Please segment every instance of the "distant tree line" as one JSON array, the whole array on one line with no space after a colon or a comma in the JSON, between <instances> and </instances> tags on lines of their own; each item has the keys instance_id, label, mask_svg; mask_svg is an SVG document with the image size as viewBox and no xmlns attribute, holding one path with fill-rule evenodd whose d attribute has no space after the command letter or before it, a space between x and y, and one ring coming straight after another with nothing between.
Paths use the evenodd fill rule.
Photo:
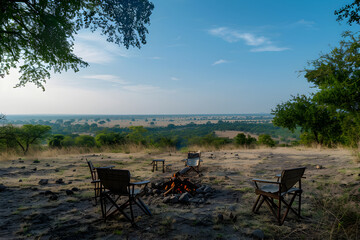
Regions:
<instances>
[{"instance_id":1,"label":"distant tree line","mask_svg":"<svg viewBox=\"0 0 360 240\"><path fill-rule=\"evenodd\" d=\"M248 148L252 147L258 144L272 147L275 146L275 142L269 134L260 135L258 140L250 135L246 136L242 133L238 134L234 139L219 137L212 131L213 127L208 127L213 124L198 125L192 124L189 126L176 127L171 124L169 126L160 128L145 128L141 126L132 126L117 132L107 128L103 129L95 134L62 134L56 133L51 134L51 126L26 124L20 127L16 127L11 125L0 127L0 151L14 150L23 152L23 154L27 154L31 146L39 148L47 146L56 149L76 147L89 148L109 146L110 147L120 147L129 144L141 145L145 147L167 148L168 147L179 149L190 145L219 147L231 144Z\"/></svg>"}]
</instances>

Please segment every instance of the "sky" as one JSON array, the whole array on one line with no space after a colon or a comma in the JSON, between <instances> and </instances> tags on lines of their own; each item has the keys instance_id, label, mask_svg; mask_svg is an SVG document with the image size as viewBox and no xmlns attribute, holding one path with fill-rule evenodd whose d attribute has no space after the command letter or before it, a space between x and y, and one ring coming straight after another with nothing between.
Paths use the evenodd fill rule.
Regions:
<instances>
[{"instance_id":1,"label":"sky","mask_svg":"<svg viewBox=\"0 0 360 240\"><path fill-rule=\"evenodd\" d=\"M51 75L45 86L45 92L31 84L21 88L13 88L17 83L19 75L15 69L10 75L0 79L0 112L7 115L12 114L220 114L269 113L279 104L290 99L291 95L308 94L315 91L299 71L304 69L309 61L317 59L321 53L328 53L332 47L336 47L341 39L341 33L347 30L358 31L359 25L348 26L345 22L338 23L333 11L352 1L324 0L305 0L299 1L279 0L275 1L261 0L256 1L238 0L153 0L155 8L150 18L152 24L148 27L147 44L138 49L134 48L127 49L107 42L105 36L85 30L80 31L75 38L75 53L89 63L89 67L80 69L77 73L71 71Z\"/></svg>"}]
</instances>

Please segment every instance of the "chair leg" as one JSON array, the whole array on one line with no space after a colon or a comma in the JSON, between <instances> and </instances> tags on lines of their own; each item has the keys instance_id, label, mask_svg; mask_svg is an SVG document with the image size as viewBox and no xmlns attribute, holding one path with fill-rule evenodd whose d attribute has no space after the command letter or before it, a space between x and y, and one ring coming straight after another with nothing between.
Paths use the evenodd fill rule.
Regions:
<instances>
[{"instance_id":1,"label":"chair leg","mask_svg":"<svg viewBox=\"0 0 360 240\"><path fill-rule=\"evenodd\" d=\"M267 196L263 196L264 199L266 204L267 205L269 209L272 213L277 220L278 218L278 217L277 213L276 213L274 208L271 203L271 202Z\"/></svg>"},{"instance_id":2,"label":"chair leg","mask_svg":"<svg viewBox=\"0 0 360 240\"><path fill-rule=\"evenodd\" d=\"M261 201L260 202L255 210L255 212L258 212L260 208L264 202L265 201L265 197L261 195L262 197Z\"/></svg>"},{"instance_id":3,"label":"chair leg","mask_svg":"<svg viewBox=\"0 0 360 240\"><path fill-rule=\"evenodd\" d=\"M281 217L281 198L282 200L281 196L280 199L278 201L278 214L277 218L279 226L283 225L282 224Z\"/></svg>"},{"instance_id":4,"label":"chair leg","mask_svg":"<svg viewBox=\"0 0 360 240\"><path fill-rule=\"evenodd\" d=\"M253 212L255 212L256 207L260 199L261 195L258 195L258 196L253 206L252 211Z\"/></svg>"},{"instance_id":5,"label":"chair leg","mask_svg":"<svg viewBox=\"0 0 360 240\"><path fill-rule=\"evenodd\" d=\"M287 207L286 211L283 216L282 218L281 225L284 222L286 217L287 217L289 210L291 210L298 216L300 215L296 213L294 209L293 211L293 207L292 209L291 206L293 203L295 199L296 195L297 194L294 194L289 204L285 202L283 198L282 198L280 202L282 201Z\"/></svg>"}]
</instances>

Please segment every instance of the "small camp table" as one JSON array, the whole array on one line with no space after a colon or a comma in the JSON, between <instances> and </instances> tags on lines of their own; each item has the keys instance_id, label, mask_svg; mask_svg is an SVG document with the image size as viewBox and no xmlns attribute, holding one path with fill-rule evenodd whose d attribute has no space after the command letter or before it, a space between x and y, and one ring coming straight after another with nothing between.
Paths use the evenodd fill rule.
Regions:
<instances>
[{"instance_id":1,"label":"small camp table","mask_svg":"<svg viewBox=\"0 0 360 240\"><path fill-rule=\"evenodd\" d=\"M165 166L164 168L165 164L165 159L156 159L152 160L152 163L151 163L153 166L152 172L154 172L155 166L157 171L158 169L158 162L162 162L163 170L163 174L165 171Z\"/></svg>"}]
</instances>

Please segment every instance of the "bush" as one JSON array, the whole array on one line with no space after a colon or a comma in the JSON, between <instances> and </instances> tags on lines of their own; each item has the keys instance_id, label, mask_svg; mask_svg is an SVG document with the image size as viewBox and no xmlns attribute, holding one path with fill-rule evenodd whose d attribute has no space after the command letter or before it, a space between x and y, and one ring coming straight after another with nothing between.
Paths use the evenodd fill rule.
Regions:
<instances>
[{"instance_id":1,"label":"bush","mask_svg":"<svg viewBox=\"0 0 360 240\"><path fill-rule=\"evenodd\" d=\"M272 139L270 135L266 134L263 134L259 135L258 143L262 145L264 145L270 147L274 147L276 144L274 140Z\"/></svg>"},{"instance_id":2,"label":"bush","mask_svg":"<svg viewBox=\"0 0 360 240\"><path fill-rule=\"evenodd\" d=\"M101 133L97 135L96 135L95 139L96 143L102 146L105 145L118 145L125 144L126 140L124 135L119 134L119 133L110 132L108 133Z\"/></svg>"},{"instance_id":3,"label":"bush","mask_svg":"<svg viewBox=\"0 0 360 240\"><path fill-rule=\"evenodd\" d=\"M91 136L87 135L82 135L75 138L75 144L76 146L85 147L92 147L96 146L95 138Z\"/></svg>"},{"instance_id":4,"label":"bush","mask_svg":"<svg viewBox=\"0 0 360 240\"><path fill-rule=\"evenodd\" d=\"M62 146L62 141L64 140L65 136L61 134L56 134L51 136L48 142L49 147L54 148L61 148Z\"/></svg>"}]
</instances>

